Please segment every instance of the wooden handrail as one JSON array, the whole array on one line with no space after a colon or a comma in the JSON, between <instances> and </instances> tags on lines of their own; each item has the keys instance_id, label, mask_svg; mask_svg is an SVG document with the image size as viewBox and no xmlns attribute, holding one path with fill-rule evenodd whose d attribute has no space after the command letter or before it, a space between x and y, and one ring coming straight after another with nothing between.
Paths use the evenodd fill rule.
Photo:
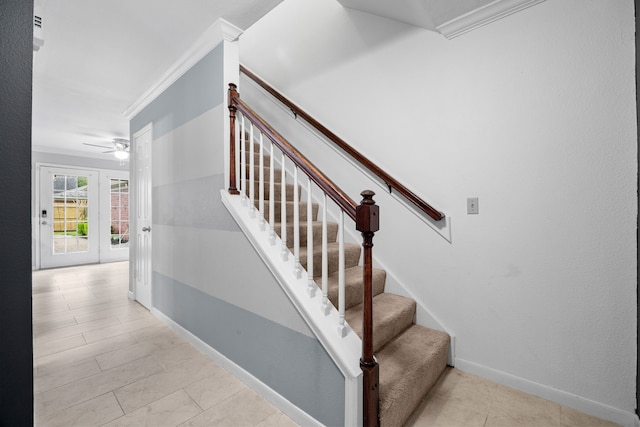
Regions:
<instances>
[{"instance_id":1,"label":"wooden handrail","mask_svg":"<svg viewBox=\"0 0 640 427\"><path fill-rule=\"evenodd\" d=\"M433 207L410 190L409 189L339 137L283 95L276 90L266 82L244 66L240 64L240 71L254 81L266 91L292 111L296 116L303 119L359 163L378 177L391 189L396 191L414 205L419 211L423 212L435 221L439 221L445 218L444 214Z\"/></svg>"},{"instance_id":2,"label":"wooden handrail","mask_svg":"<svg viewBox=\"0 0 640 427\"><path fill-rule=\"evenodd\" d=\"M245 103L241 100L237 91L237 86L232 83L229 86L229 108L233 113L233 120L235 120L235 110L239 111L246 117L275 145L290 159L337 204L351 219L356 220L356 210L357 204L303 155L297 150L281 135L276 131L261 117ZM235 177L235 164L232 162L230 176ZM235 180L229 187L230 194L235 188Z\"/></svg>"}]
</instances>

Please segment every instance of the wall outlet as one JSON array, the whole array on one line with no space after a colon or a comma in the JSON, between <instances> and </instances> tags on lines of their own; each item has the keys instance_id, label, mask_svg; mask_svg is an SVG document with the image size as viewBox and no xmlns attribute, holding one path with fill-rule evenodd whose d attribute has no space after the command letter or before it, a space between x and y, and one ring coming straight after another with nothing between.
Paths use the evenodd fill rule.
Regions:
<instances>
[{"instance_id":1,"label":"wall outlet","mask_svg":"<svg viewBox=\"0 0 640 427\"><path fill-rule=\"evenodd\" d=\"M467 198L467 213L470 214L478 214L479 212L478 200L477 196L472 198Z\"/></svg>"}]
</instances>

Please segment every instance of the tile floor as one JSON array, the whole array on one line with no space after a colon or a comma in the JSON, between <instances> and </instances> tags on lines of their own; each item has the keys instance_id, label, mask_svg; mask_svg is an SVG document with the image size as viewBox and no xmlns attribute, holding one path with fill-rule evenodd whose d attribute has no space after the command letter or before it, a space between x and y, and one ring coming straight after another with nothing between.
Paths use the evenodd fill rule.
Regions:
<instances>
[{"instance_id":1,"label":"tile floor","mask_svg":"<svg viewBox=\"0 0 640 427\"><path fill-rule=\"evenodd\" d=\"M127 298L128 262L37 271L33 273L34 386L35 398L35 422L37 427L75 426L297 426L293 421L176 334L141 306ZM408 426L608 426L615 425L544 400L522 393L455 369L448 370L409 421Z\"/></svg>"}]
</instances>

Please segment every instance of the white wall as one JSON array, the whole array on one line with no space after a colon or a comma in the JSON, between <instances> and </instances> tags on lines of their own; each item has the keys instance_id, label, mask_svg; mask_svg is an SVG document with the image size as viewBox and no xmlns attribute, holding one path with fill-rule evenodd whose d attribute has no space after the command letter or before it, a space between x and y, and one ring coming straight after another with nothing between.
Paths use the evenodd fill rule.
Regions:
<instances>
[{"instance_id":1,"label":"white wall","mask_svg":"<svg viewBox=\"0 0 640 427\"><path fill-rule=\"evenodd\" d=\"M457 336L456 365L619 422L635 417L636 339L636 286L637 150L634 67L634 9L631 0L550 0L452 40L419 28L343 8L337 2L324 0L287 0L243 34L240 40L241 61L448 216L451 243L441 237L410 213L394 208L383 194L376 197L381 205L381 230L376 237L374 252L411 293ZM335 175L356 200L361 189L373 186L354 171ZM466 197L479 197L480 215L466 215ZM316 150L307 141L301 143L303 153ZM318 159L330 168L341 161Z\"/></svg>"}]
</instances>

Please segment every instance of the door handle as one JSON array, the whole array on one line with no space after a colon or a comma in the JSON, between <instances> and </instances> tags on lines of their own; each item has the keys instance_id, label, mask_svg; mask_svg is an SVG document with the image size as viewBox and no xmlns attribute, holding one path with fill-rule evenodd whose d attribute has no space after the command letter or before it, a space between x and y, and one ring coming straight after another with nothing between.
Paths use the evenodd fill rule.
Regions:
<instances>
[{"instance_id":1,"label":"door handle","mask_svg":"<svg viewBox=\"0 0 640 427\"><path fill-rule=\"evenodd\" d=\"M149 226L145 226L147 227L143 227L142 230L144 232L149 232L151 231L151 227Z\"/></svg>"},{"instance_id":2,"label":"door handle","mask_svg":"<svg viewBox=\"0 0 640 427\"><path fill-rule=\"evenodd\" d=\"M47 221L44 220L40 223L43 225L47 225Z\"/></svg>"}]
</instances>

